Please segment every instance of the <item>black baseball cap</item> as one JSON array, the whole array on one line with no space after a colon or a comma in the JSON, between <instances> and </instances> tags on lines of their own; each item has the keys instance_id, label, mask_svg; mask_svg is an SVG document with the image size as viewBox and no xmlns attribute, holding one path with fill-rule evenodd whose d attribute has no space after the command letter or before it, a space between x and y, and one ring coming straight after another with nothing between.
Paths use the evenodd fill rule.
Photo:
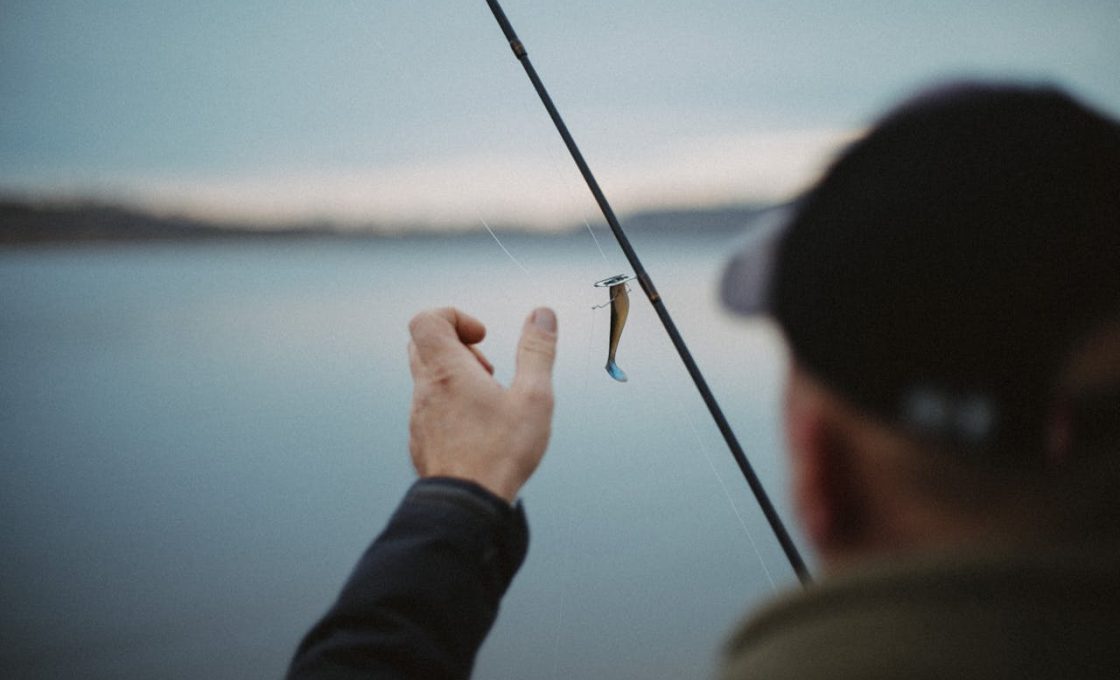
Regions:
<instances>
[{"instance_id":1,"label":"black baseball cap","mask_svg":"<svg viewBox=\"0 0 1120 680\"><path fill-rule=\"evenodd\" d=\"M1025 462L1045 458L1048 426L1056 406L1059 375L1075 342L1104 321L1120 318L1120 126L1051 86L969 82L928 89L893 110L837 159L816 186L794 204L771 211L727 266L721 287L724 304L742 314L767 314L778 322L798 363L836 392L880 419L984 460Z\"/></svg>"}]
</instances>

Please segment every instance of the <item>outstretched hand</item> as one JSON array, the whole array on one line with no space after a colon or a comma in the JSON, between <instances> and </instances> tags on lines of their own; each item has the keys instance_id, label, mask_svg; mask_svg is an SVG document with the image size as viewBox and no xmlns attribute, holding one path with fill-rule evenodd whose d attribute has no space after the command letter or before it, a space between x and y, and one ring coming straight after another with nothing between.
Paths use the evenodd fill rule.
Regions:
<instances>
[{"instance_id":1,"label":"outstretched hand","mask_svg":"<svg viewBox=\"0 0 1120 680\"><path fill-rule=\"evenodd\" d=\"M410 365L414 386L410 425L410 450L413 463L420 477L447 476L473 481L512 503L543 457L550 435L553 400L551 377L557 338L556 314L546 307L533 310L524 325L518 347L515 376L507 389L494 380L492 365L476 346L486 334L482 322L451 307L418 313L410 323Z\"/></svg>"}]
</instances>

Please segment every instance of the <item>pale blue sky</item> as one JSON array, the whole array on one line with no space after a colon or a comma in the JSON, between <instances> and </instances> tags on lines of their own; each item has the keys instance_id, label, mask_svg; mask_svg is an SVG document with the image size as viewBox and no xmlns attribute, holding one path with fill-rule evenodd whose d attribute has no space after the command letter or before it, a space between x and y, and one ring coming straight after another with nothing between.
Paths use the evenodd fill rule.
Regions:
<instances>
[{"instance_id":1,"label":"pale blue sky","mask_svg":"<svg viewBox=\"0 0 1120 680\"><path fill-rule=\"evenodd\" d=\"M163 0L0 0L0 190L124 199L193 212L297 219L311 215L354 221L530 221L552 224L593 209L483 1L305 0L167 2ZM1056 81L1106 110L1120 112L1120 3L1104 0L1061 2L742 0L505 1L505 9L608 193L623 210L651 204L690 204L783 197L804 185L832 150L890 102L925 82L960 75L1012 76Z\"/></svg>"}]
</instances>

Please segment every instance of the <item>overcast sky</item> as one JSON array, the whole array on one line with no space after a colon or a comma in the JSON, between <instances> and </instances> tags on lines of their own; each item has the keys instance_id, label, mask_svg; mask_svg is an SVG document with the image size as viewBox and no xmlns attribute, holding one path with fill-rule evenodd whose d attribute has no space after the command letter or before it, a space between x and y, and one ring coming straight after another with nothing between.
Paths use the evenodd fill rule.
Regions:
<instances>
[{"instance_id":1,"label":"overcast sky","mask_svg":"<svg viewBox=\"0 0 1120 680\"><path fill-rule=\"evenodd\" d=\"M296 220L311 216L346 221L560 224L595 209L483 0L194 0L0 0L0 191L127 200L158 208L220 216ZM1115 115L1120 109L1120 6L1115 0L984 2L957 0L676 0L505 0L505 9L616 209L785 198L805 186L832 152L889 104L920 85L965 74L1055 81Z\"/></svg>"}]
</instances>

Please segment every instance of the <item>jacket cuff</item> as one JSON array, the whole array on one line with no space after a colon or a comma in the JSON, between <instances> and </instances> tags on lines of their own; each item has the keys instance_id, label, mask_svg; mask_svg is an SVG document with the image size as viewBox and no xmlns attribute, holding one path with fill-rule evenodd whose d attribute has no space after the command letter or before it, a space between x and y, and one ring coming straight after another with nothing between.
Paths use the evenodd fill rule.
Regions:
<instances>
[{"instance_id":1,"label":"jacket cuff","mask_svg":"<svg viewBox=\"0 0 1120 680\"><path fill-rule=\"evenodd\" d=\"M520 498L511 506L507 501L474 482L452 477L430 477L416 481L406 494L401 506L424 507L462 517L481 529L483 546L482 559L486 566L496 570L503 590L519 569L527 553L529 534L524 509Z\"/></svg>"}]
</instances>

